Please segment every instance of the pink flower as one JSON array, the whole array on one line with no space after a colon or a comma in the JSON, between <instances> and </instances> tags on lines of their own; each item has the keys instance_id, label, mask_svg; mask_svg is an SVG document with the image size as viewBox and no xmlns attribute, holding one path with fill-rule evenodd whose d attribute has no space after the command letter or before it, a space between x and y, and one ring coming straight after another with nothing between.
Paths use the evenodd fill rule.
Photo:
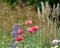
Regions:
<instances>
[{"instance_id":1,"label":"pink flower","mask_svg":"<svg viewBox=\"0 0 60 48\"><path fill-rule=\"evenodd\" d=\"M16 41L21 41L23 38L23 36L19 35L21 36L16 36L15 39L16 37Z\"/></svg>"},{"instance_id":2,"label":"pink flower","mask_svg":"<svg viewBox=\"0 0 60 48\"><path fill-rule=\"evenodd\" d=\"M33 32L33 29L31 28L27 28L27 32Z\"/></svg>"},{"instance_id":3,"label":"pink flower","mask_svg":"<svg viewBox=\"0 0 60 48\"><path fill-rule=\"evenodd\" d=\"M35 31L39 29L40 28L36 25L31 28Z\"/></svg>"},{"instance_id":4,"label":"pink flower","mask_svg":"<svg viewBox=\"0 0 60 48\"><path fill-rule=\"evenodd\" d=\"M18 34L22 34L23 32L23 30L22 29L18 29L17 33L18 31Z\"/></svg>"},{"instance_id":5,"label":"pink flower","mask_svg":"<svg viewBox=\"0 0 60 48\"><path fill-rule=\"evenodd\" d=\"M29 20L25 22L25 25L31 25L33 23L31 22L33 21Z\"/></svg>"}]
</instances>

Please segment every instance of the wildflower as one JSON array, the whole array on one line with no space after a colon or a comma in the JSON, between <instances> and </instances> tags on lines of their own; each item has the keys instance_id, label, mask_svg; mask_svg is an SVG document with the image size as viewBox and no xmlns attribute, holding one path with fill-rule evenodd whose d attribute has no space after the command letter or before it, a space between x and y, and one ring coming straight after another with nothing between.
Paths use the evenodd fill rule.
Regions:
<instances>
[{"instance_id":1,"label":"wildflower","mask_svg":"<svg viewBox=\"0 0 60 48\"><path fill-rule=\"evenodd\" d=\"M11 47L15 47L17 45L15 43L11 43L10 45Z\"/></svg>"},{"instance_id":2,"label":"wildflower","mask_svg":"<svg viewBox=\"0 0 60 48\"><path fill-rule=\"evenodd\" d=\"M31 28L35 31L39 29L40 28L36 25Z\"/></svg>"},{"instance_id":3,"label":"wildflower","mask_svg":"<svg viewBox=\"0 0 60 48\"><path fill-rule=\"evenodd\" d=\"M23 32L23 30L22 29L18 29L17 33L18 31L18 34L22 34Z\"/></svg>"},{"instance_id":4,"label":"wildflower","mask_svg":"<svg viewBox=\"0 0 60 48\"><path fill-rule=\"evenodd\" d=\"M31 25L33 23L31 22L33 21L29 20L25 22L25 25Z\"/></svg>"},{"instance_id":5,"label":"wildflower","mask_svg":"<svg viewBox=\"0 0 60 48\"><path fill-rule=\"evenodd\" d=\"M60 40L57 41L60 43Z\"/></svg>"},{"instance_id":6,"label":"wildflower","mask_svg":"<svg viewBox=\"0 0 60 48\"><path fill-rule=\"evenodd\" d=\"M33 29L31 28L27 28L27 32L33 32Z\"/></svg>"},{"instance_id":7,"label":"wildflower","mask_svg":"<svg viewBox=\"0 0 60 48\"><path fill-rule=\"evenodd\" d=\"M17 46L16 48L18 48Z\"/></svg>"},{"instance_id":8,"label":"wildflower","mask_svg":"<svg viewBox=\"0 0 60 48\"><path fill-rule=\"evenodd\" d=\"M52 44L53 43L54 44L58 43L58 40L53 40Z\"/></svg>"},{"instance_id":9,"label":"wildflower","mask_svg":"<svg viewBox=\"0 0 60 48\"><path fill-rule=\"evenodd\" d=\"M14 31L18 32L16 31L21 27L17 24L14 24L13 28L13 32Z\"/></svg>"},{"instance_id":10,"label":"wildflower","mask_svg":"<svg viewBox=\"0 0 60 48\"><path fill-rule=\"evenodd\" d=\"M16 41L21 41L23 38L23 36L19 35L21 36L16 36Z\"/></svg>"},{"instance_id":11,"label":"wildflower","mask_svg":"<svg viewBox=\"0 0 60 48\"><path fill-rule=\"evenodd\" d=\"M13 43L14 42L17 40L14 38L11 39Z\"/></svg>"},{"instance_id":12,"label":"wildflower","mask_svg":"<svg viewBox=\"0 0 60 48\"><path fill-rule=\"evenodd\" d=\"M12 31L11 34L13 36L17 35L17 32L16 31Z\"/></svg>"}]
</instances>

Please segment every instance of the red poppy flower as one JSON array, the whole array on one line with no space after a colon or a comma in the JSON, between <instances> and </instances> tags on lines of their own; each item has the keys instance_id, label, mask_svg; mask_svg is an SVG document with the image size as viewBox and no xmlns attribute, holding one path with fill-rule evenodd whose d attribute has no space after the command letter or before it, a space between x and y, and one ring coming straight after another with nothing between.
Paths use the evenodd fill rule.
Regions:
<instances>
[{"instance_id":1,"label":"red poppy flower","mask_svg":"<svg viewBox=\"0 0 60 48\"><path fill-rule=\"evenodd\" d=\"M40 28L36 25L31 28L35 31L39 29Z\"/></svg>"},{"instance_id":2,"label":"red poppy flower","mask_svg":"<svg viewBox=\"0 0 60 48\"><path fill-rule=\"evenodd\" d=\"M25 22L25 25L31 25L33 23L31 22L33 21L29 20Z\"/></svg>"},{"instance_id":3,"label":"red poppy flower","mask_svg":"<svg viewBox=\"0 0 60 48\"><path fill-rule=\"evenodd\" d=\"M18 34L22 34L23 32L23 30L22 29L18 29L17 33L18 31Z\"/></svg>"},{"instance_id":4,"label":"red poppy flower","mask_svg":"<svg viewBox=\"0 0 60 48\"><path fill-rule=\"evenodd\" d=\"M31 28L27 28L27 32L33 32L33 29Z\"/></svg>"},{"instance_id":5,"label":"red poppy flower","mask_svg":"<svg viewBox=\"0 0 60 48\"><path fill-rule=\"evenodd\" d=\"M19 35L21 36L16 36L16 41L21 41L23 38L23 36Z\"/></svg>"}]
</instances>

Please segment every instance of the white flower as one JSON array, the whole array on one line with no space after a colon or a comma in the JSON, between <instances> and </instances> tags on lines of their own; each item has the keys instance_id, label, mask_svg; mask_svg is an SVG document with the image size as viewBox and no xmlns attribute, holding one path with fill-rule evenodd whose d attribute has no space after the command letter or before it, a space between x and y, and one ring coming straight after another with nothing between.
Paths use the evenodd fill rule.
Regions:
<instances>
[{"instance_id":1,"label":"white flower","mask_svg":"<svg viewBox=\"0 0 60 48\"><path fill-rule=\"evenodd\" d=\"M58 43L58 40L55 39L55 41L54 39L52 43L54 44Z\"/></svg>"},{"instance_id":2,"label":"white flower","mask_svg":"<svg viewBox=\"0 0 60 48\"><path fill-rule=\"evenodd\" d=\"M57 41L60 43L60 40Z\"/></svg>"},{"instance_id":3,"label":"white flower","mask_svg":"<svg viewBox=\"0 0 60 48\"><path fill-rule=\"evenodd\" d=\"M16 48L18 48L17 46Z\"/></svg>"}]
</instances>

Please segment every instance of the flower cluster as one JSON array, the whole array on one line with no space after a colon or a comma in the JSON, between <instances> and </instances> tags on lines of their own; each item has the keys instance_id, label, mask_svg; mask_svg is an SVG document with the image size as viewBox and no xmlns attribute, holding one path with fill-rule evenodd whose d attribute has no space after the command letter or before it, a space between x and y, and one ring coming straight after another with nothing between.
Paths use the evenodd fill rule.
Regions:
<instances>
[{"instance_id":1,"label":"flower cluster","mask_svg":"<svg viewBox=\"0 0 60 48\"><path fill-rule=\"evenodd\" d=\"M36 26L29 27L27 28L27 32L31 32L30 33L38 30L39 29L38 25L34 25ZM33 21L29 20L25 22L25 25L31 25L33 23L31 22Z\"/></svg>"},{"instance_id":2,"label":"flower cluster","mask_svg":"<svg viewBox=\"0 0 60 48\"><path fill-rule=\"evenodd\" d=\"M13 28L13 32L12 30L11 34L13 37L11 40L12 44L11 42L10 46L15 47L16 46L15 41L20 41L24 38L23 37L21 34L23 33L23 30L19 28L21 27L17 24L14 24Z\"/></svg>"},{"instance_id":3,"label":"flower cluster","mask_svg":"<svg viewBox=\"0 0 60 48\"><path fill-rule=\"evenodd\" d=\"M23 32L23 31L18 24L14 24L13 28L13 32L12 30L11 35L15 38L10 39L12 40L12 42L10 46L15 47L16 46L15 41L19 41L23 40L23 36L21 35ZM39 29L38 25L34 25L36 26L29 27L25 30L30 33L31 33L38 30ZM32 23L32 21L30 20L26 21L25 20L25 25L31 25Z\"/></svg>"}]
</instances>

